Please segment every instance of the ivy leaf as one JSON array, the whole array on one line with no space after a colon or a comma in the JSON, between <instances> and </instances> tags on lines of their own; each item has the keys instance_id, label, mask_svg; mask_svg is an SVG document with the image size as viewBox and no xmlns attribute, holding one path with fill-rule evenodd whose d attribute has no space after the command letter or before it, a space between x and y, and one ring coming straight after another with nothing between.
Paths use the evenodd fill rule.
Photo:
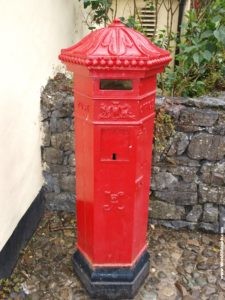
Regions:
<instances>
[{"instance_id":1,"label":"ivy leaf","mask_svg":"<svg viewBox=\"0 0 225 300\"><path fill-rule=\"evenodd\" d=\"M213 32L213 33L215 37L218 41L223 43L224 45L225 43L225 26L223 25L221 26L219 26L221 27Z\"/></svg>"},{"instance_id":2,"label":"ivy leaf","mask_svg":"<svg viewBox=\"0 0 225 300\"><path fill-rule=\"evenodd\" d=\"M196 53L193 55L193 59L196 64L199 65L200 61L200 58L198 53Z\"/></svg>"},{"instance_id":3,"label":"ivy leaf","mask_svg":"<svg viewBox=\"0 0 225 300\"><path fill-rule=\"evenodd\" d=\"M184 52L186 53L190 53L192 50L196 49L196 46L188 46L184 48Z\"/></svg>"},{"instance_id":4,"label":"ivy leaf","mask_svg":"<svg viewBox=\"0 0 225 300\"><path fill-rule=\"evenodd\" d=\"M207 61L211 61L210 60L212 57L212 53L210 51L206 50L203 52L203 56Z\"/></svg>"},{"instance_id":5,"label":"ivy leaf","mask_svg":"<svg viewBox=\"0 0 225 300\"><path fill-rule=\"evenodd\" d=\"M212 21L215 25L216 26L218 26L222 18L220 15L218 15L214 17L213 16Z\"/></svg>"},{"instance_id":6,"label":"ivy leaf","mask_svg":"<svg viewBox=\"0 0 225 300\"><path fill-rule=\"evenodd\" d=\"M201 34L201 37L202 39L207 38L211 36L213 34L211 30L208 30L204 32Z\"/></svg>"},{"instance_id":7,"label":"ivy leaf","mask_svg":"<svg viewBox=\"0 0 225 300\"><path fill-rule=\"evenodd\" d=\"M91 5L91 1L87 0L82 1L84 2L84 8L86 8Z\"/></svg>"}]
</instances>

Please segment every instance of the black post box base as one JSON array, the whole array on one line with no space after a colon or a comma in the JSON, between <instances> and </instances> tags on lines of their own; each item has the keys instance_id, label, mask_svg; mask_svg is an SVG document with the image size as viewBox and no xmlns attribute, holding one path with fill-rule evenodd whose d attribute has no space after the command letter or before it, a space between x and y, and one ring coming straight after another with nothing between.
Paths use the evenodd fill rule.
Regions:
<instances>
[{"instance_id":1,"label":"black post box base","mask_svg":"<svg viewBox=\"0 0 225 300\"><path fill-rule=\"evenodd\" d=\"M140 287L147 276L149 272L149 255L147 251L144 252L133 267L99 267L92 269L85 258L78 249L73 256L73 264L75 273L77 274L80 280L92 298L105 299L130 299L134 297Z\"/></svg>"}]
</instances>

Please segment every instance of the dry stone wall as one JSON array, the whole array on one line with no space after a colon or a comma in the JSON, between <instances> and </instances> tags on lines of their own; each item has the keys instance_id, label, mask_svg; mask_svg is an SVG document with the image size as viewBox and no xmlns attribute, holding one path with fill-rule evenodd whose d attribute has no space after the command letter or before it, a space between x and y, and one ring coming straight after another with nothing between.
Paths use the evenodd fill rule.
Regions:
<instances>
[{"instance_id":1,"label":"dry stone wall","mask_svg":"<svg viewBox=\"0 0 225 300\"><path fill-rule=\"evenodd\" d=\"M214 232L219 232L219 228L223 225L225 216L225 95L221 95L217 97L201 97L197 99L171 98L163 99L159 99L160 108L164 108L165 113L171 116L174 123L175 129L163 150L159 152L155 151L152 172L151 195L151 217L154 223L158 223L175 228L182 228L186 227L192 229L197 228Z\"/></svg>"},{"instance_id":2,"label":"dry stone wall","mask_svg":"<svg viewBox=\"0 0 225 300\"><path fill-rule=\"evenodd\" d=\"M73 96L71 80L67 79L64 74L57 74L54 79L50 79L42 94L41 100L42 124L43 132L42 153L43 173L45 181L45 187L46 205L48 209L55 210L65 210L70 211L74 210L75 186L75 170L74 147L74 141Z\"/></svg>"},{"instance_id":3,"label":"dry stone wall","mask_svg":"<svg viewBox=\"0 0 225 300\"><path fill-rule=\"evenodd\" d=\"M157 109L162 109L165 114L170 117L174 127L173 131L167 138L163 148L154 150L151 184L151 199L150 214L152 222L179 229L180 228L200 229L219 233L219 229L225 222L225 94L217 97L203 97L195 99L173 98L157 98ZM61 74L57 74L55 78L49 81L42 94L41 104L43 132L42 159L45 182L45 194L47 201L46 205L48 209L59 210L74 210L75 186L74 134L73 129L73 97L71 81Z\"/></svg>"}]
</instances>

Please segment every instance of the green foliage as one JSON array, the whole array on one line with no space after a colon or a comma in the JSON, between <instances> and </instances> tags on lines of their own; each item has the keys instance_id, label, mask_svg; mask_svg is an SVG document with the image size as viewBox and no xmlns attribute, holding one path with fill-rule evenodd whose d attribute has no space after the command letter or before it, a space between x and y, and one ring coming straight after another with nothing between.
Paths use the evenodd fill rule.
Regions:
<instances>
[{"instance_id":1,"label":"green foliage","mask_svg":"<svg viewBox=\"0 0 225 300\"><path fill-rule=\"evenodd\" d=\"M171 42L175 42L177 38L176 34L173 32L169 32L168 34L167 30L163 29L161 30L159 30L152 39L152 40L155 44L161 48L166 49L170 51L172 51L174 50L174 46L175 45L171 46Z\"/></svg>"},{"instance_id":2,"label":"green foliage","mask_svg":"<svg viewBox=\"0 0 225 300\"><path fill-rule=\"evenodd\" d=\"M187 14L186 19L186 23L182 25L180 38L172 32L172 18L176 10L172 11L172 8L166 8L164 1L158 1L144 0L145 4L149 7L156 8L156 16L159 11L159 7L164 3L165 7L171 15L167 20L168 25L165 30L161 30L154 35L153 42L163 48L173 51L176 44L175 66L167 67L165 73L159 75L158 86L162 90L162 94L181 96L197 96L217 90L225 89L225 0L214 0L200 1L201 5L196 9L191 9ZM84 8L89 8L92 15L92 21L88 28L94 29L93 23L98 24L109 22L108 13L111 9L112 0L78 0L83 2ZM127 19L121 17L122 22L126 25L144 33L136 4L134 0L134 14Z\"/></svg>"},{"instance_id":3,"label":"green foliage","mask_svg":"<svg viewBox=\"0 0 225 300\"><path fill-rule=\"evenodd\" d=\"M9 299L9 296L11 292L15 292L17 293L21 291L22 289L21 284L24 280L23 278L19 278L14 275L13 274L10 278L0 279L0 299Z\"/></svg>"},{"instance_id":4,"label":"green foliage","mask_svg":"<svg viewBox=\"0 0 225 300\"><path fill-rule=\"evenodd\" d=\"M175 129L174 123L172 117L168 114L166 113L164 108L160 108L157 112L156 114L155 121L154 140L154 146L156 151L158 151L158 153L162 153L166 147L168 142L169 138L174 135L175 131L174 127Z\"/></svg>"},{"instance_id":5,"label":"green foliage","mask_svg":"<svg viewBox=\"0 0 225 300\"><path fill-rule=\"evenodd\" d=\"M187 15L187 23L182 25L182 31L183 33L177 45L179 52L175 57L176 63L174 70L168 67L160 83L161 86L167 94L187 96L198 96L212 91L216 89L225 89L225 65L224 67L225 59L225 0L215 0L206 8L204 8L204 13L200 14L194 9L190 10Z\"/></svg>"},{"instance_id":6,"label":"green foliage","mask_svg":"<svg viewBox=\"0 0 225 300\"><path fill-rule=\"evenodd\" d=\"M155 44L161 48L168 49L168 38L167 33L165 29L158 31L156 35L154 36L152 40Z\"/></svg>"},{"instance_id":7,"label":"green foliage","mask_svg":"<svg viewBox=\"0 0 225 300\"><path fill-rule=\"evenodd\" d=\"M141 23L137 20L136 19L134 16L129 16L128 19L123 18L125 17L120 17L120 19L127 27L132 28L136 30L138 30L138 31L143 33L143 29Z\"/></svg>"},{"instance_id":8,"label":"green foliage","mask_svg":"<svg viewBox=\"0 0 225 300\"><path fill-rule=\"evenodd\" d=\"M108 20L108 12L112 4L112 0L78 0L80 1L84 2L83 3L84 8L90 8L92 13L93 13L91 22L92 21L96 24L100 24L104 23L105 24ZM95 29L95 26L92 25L88 27L91 31L91 29Z\"/></svg>"}]
</instances>

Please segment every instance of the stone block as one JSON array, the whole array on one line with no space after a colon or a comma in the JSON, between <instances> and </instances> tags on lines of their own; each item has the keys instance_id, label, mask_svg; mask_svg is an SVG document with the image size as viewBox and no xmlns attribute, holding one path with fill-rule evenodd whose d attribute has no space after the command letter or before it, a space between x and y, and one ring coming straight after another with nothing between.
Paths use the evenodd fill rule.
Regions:
<instances>
[{"instance_id":1,"label":"stone block","mask_svg":"<svg viewBox=\"0 0 225 300\"><path fill-rule=\"evenodd\" d=\"M76 165L74 153L72 154L70 154L69 157L68 162L69 166L74 167Z\"/></svg>"},{"instance_id":2,"label":"stone block","mask_svg":"<svg viewBox=\"0 0 225 300\"><path fill-rule=\"evenodd\" d=\"M47 167L47 171L52 174L67 174L71 173L71 171L72 167L68 166L69 165L65 166L61 164L59 165L58 165L50 163L49 163Z\"/></svg>"},{"instance_id":3,"label":"stone block","mask_svg":"<svg viewBox=\"0 0 225 300\"><path fill-rule=\"evenodd\" d=\"M225 126L225 113L223 112L219 112L218 125L220 125Z\"/></svg>"},{"instance_id":4,"label":"stone block","mask_svg":"<svg viewBox=\"0 0 225 300\"><path fill-rule=\"evenodd\" d=\"M52 114L50 121L50 127L51 133L61 133L65 131L70 131L71 123L71 119L69 118L57 118L55 115L55 110Z\"/></svg>"},{"instance_id":5,"label":"stone block","mask_svg":"<svg viewBox=\"0 0 225 300\"><path fill-rule=\"evenodd\" d=\"M225 113L219 112L219 116L217 124L214 126L213 127L213 134L223 135L224 137L225 133Z\"/></svg>"},{"instance_id":6,"label":"stone block","mask_svg":"<svg viewBox=\"0 0 225 300\"><path fill-rule=\"evenodd\" d=\"M224 227L223 228L223 230L225 234L225 206L222 206L222 204L219 208L219 220L220 228Z\"/></svg>"},{"instance_id":7,"label":"stone block","mask_svg":"<svg viewBox=\"0 0 225 300\"><path fill-rule=\"evenodd\" d=\"M58 111L59 114L57 115L60 117L73 117L74 103L74 97L70 95L66 95L66 96L63 100L63 105L59 106Z\"/></svg>"},{"instance_id":8,"label":"stone block","mask_svg":"<svg viewBox=\"0 0 225 300\"><path fill-rule=\"evenodd\" d=\"M73 150L74 148L74 136L73 132L62 132L64 133L60 133L52 134L51 139L51 145L56 149L67 151L68 150Z\"/></svg>"},{"instance_id":9,"label":"stone block","mask_svg":"<svg viewBox=\"0 0 225 300\"><path fill-rule=\"evenodd\" d=\"M176 183L175 182L171 188L171 190L182 192L197 192L197 184L193 182L185 182L181 180Z\"/></svg>"},{"instance_id":10,"label":"stone block","mask_svg":"<svg viewBox=\"0 0 225 300\"><path fill-rule=\"evenodd\" d=\"M213 205L213 204L208 203L204 205L203 220L203 222L208 223L217 223L218 221L218 208L214 206Z\"/></svg>"},{"instance_id":11,"label":"stone block","mask_svg":"<svg viewBox=\"0 0 225 300\"><path fill-rule=\"evenodd\" d=\"M219 233L219 224L217 223L207 223L201 222L199 225L199 229L200 229L207 232Z\"/></svg>"},{"instance_id":12,"label":"stone block","mask_svg":"<svg viewBox=\"0 0 225 300\"><path fill-rule=\"evenodd\" d=\"M181 155L183 156L166 157L165 158L166 161L172 165L176 166L177 165L187 166L194 167L198 167L200 166L200 162L197 160L191 159L187 156L185 155Z\"/></svg>"},{"instance_id":13,"label":"stone block","mask_svg":"<svg viewBox=\"0 0 225 300\"><path fill-rule=\"evenodd\" d=\"M216 122L218 118L218 112L210 109L200 109L193 107L187 107L181 111L180 118L180 124L192 125L197 126L213 126Z\"/></svg>"},{"instance_id":14,"label":"stone block","mask_svg":"<svg viewBox=\"0 0 225 300\"><path fill-rule=\"evenodd\" d=\"M173 119L177 121L179 119L180 113L184 108L185 110L185 106L178 104L180 105L176 105L173 103L168 103L168 99L167 102L165 106L166 113L168 113L171 117L172 115Z\"/></svg>"},{"instance_id":15,"label":"stone block","mask_svg":"<svg viewBox=\"0 0 225 300\"><path fill-rule=\"evenodd\" d=\"M225 187L215 186L211 186L204 184L200 183L199 186L200 203L213 203L225 205Z\"/></svg>"},{"instance_id":16,"label":"stone block","mask_svg":"<svg viewBox=\"0 0 225 300\"><path fill-rule=\"evenodd\" d=\"M185 211L184 207L180 206L178 206L161 201L156 200L152 200L150 206L151 204L151 214L150 212L151 218L158 219L168 219L166 220L175 219L180 219L184 216L185 212Z\"/></svg>"},{"instance_id":17,"label":"stone block","mask_svg":"<svg viewBox=\"0 0 225 300\"><path fill-rule=\"evenodd\" d=\"M175 221L171 221L171 223L175 229L179 229L186 228L193 230L196 229L196 223L184 221L182 220L173 220Z\"/></svg>"},{"instance_id":18,"label":"stone block","mask_svg":"<svg viewBox=\"0 0 225 300\"><path fill-rule=\"evenodd\" d=\"M50 118L51 114L52 113L48 111L46 107L42 106L41 109L41 113L40 120L43 121L48 120Z\"/></svg>"},{"instance_id":19,"label":"stone block","mask_svg":"<svg viewBox=\"0 0 225 300\"><path fill-rule=\"evenodd\" d=\"M179 220L168 221L160 220L153 220L155 219L151 220L153 224L157 224L162 225L169 228L177 229L177 230L185 228L192 230L195 230L197 227L197 223L190 222Z\"/></svg>"},{"instance_id":20,"label":"stone block","mask_svg":"<svg viewBox=\"0 0 225 300\"><path fill-rule=\"evenodd\" d=\"M162 159L162 155L163 156L161 152L159 152L154 149L153 148L153 152L152 163L155 164L159 163Z\"/></svg>"},{"instance_id":21,"label":"stone block","mask_svg":"<svg viewBox=\"0 0 225 300\"><path fill-rule=\"evenodd\" d=\"M204 164L203 165L200 171L201 171L201 177L202 182L212 185L225 185L225 163L223 160L222 162L214 163L210 163L208 162Z\"/></svg>"},{"instance_id":22,"label":"stone block","mask_svg":"<svg viewBox=\"0 0 225 300\"><path fill-rule=\"evenodd\" d=\"M65 192L65 193L56 194L54 193L46 193L45 198L46 196L46 208L50 210L61 210L70 212L74 211L75 207L75 196L74 194Z\"/></svg>"},{"instance_id":23,"label":"stone block","mask_svg":"<svg viewBox=\"0 0 225 300\"><path fill-rule=\"evenodd\" d=\"M215 161L223 159L225 156L225 137L217 135L213 135L206 133L202 133L194 135L188 147L188 156L193 159L199 159L197 160L206 159L210 161Z\"/></svg>"},{"instance_id":24,"label":"stone block","mask_svg":"<svg viewBox=\"0 0 225 300\"><path fill-rule=\"evenodd\" d=\"M62 164L63 160L63 152L57 149L50 147L46 148L44 148L43 153L43 161L47 163L56 164Z\"/></svg>"},{"instance_id":25,"label":"stone block","mask_svg":"<svg viewBox=\"0 0 225 300\"><path fill-rule=\"evenodd\" d=\"M52 192L59 193L60 191L58 179L58 177L53 175L54 174L49 173L44 171L43 173L45 181L45 191L50 192Z\"/></svg>"},{"instance_id":26,"label":"stone block","mask_svg":"<svg viewBox=\"0 0 225 300\"><path fill-rule=\"evenodd\" d=\"M167 157L168 156L180 155L184 153L189 143L189 138L187 134L182 132L177 132L172 138L172 142L170 147L167 153Z\"/></svg>"},{"instance_id":27,"label":"stone block","mask_svg":"<svg viewBox=\"0 0 225 300\"><path fill-rule=\"evenodd\" d=\"M70 131L74 131L75 127L74 122L74 117L72 117L70 127Z\"/></svg>"},{"instance_id":28,"label":"stone block","mask_svg":"<svg viewBox=\"0 0 225 300\"><path fill-rule=\"evenodd\" d=\"M220 185L225 185L225 162L219 162L217 163L213 166L211 180L211 184Z\"/></svg>"},{"instance_id":29,"label":"stone block","mask_svg":"<svg viewBox=\"0 0 225 300\"><path fill-rule=\"evenodd\" d=\"M204 127L197 126L193 125L184 125L177 123L176 125L176 129L182 132L187 133L193 133L201 131L204 131Z\"/></svg>"},{"instance_id":30,"label":"stone block","mask_svg":"<svg viewBox=\"0 0 225 300\"><path fill-rule=\"evenodd\" d=\"M198 169L193 167L189 167L183 166L172 167L168 165L161 164L160 167L153 167L152 170L151 189L154 190L162 190L166 189L171 190L176 190L195 191L197 190L197 186L195 182L197 178L196 174ZM179 176L179 181L178 179Z\"/></svg>"},{"instance_id":31,"label":"stone block","mask_svg":"<svg viewBox=\"0 0 225 300\"><path fill-rule=\"evenodd\" d=\"M223 125L217 125L219 126L214 126L212 129L212 133L216 135L223 135L224 137L225 133L225 126Z\"/></svg>"},{"instance_id":32,"label":"stone block","mask_svg":"<svg viewBox=\"0 0 225 300\"><path fill-rule=\"evenodd\" d=\"M152 177L151 184L151 189L154 190L162 190L166 188L170 188L174 183L178 182L178 179L170 173L168 172L160 172L156 173L154 172Z\"/></svg>"},{"instance_id":33,"label":"stone block","mask_svg":"<svg viewBox=\"0 0 225 300\"><path fill-rule=\"evenodd\" d=\"M49 123L48 121L44 121L43 123L42 121L42 129L41 127L42 135L42 146L47 147L51 146L50 145L51 136L50 133Z\"/></svg>"},{"instance_id":34,"label":"stone block","mask_svg":"<svg viewBox=\"0 0 225 300\"><path fill-rule=\"evenodd\" d=\"M74 175L75 177L76 171L75 167L70 167L70 171L71 175Z\"/></svg>"},{"instance_id":35,"label":"stone block","mask_svg":"<svg viewBox=\"0 0 225 300\"><path fill-rule=\"evenodd\" d=\"M197 192L179 191L170 191L167 190L163 191L158 191L154 192L154 196L158 199L174 204L179 205L192 205L197 203Z\"/></svg>"},{"instance_id":36,"label":"stone block","mask_svg":"<svg viewBox=\"0 0 225 300\"><path fill-rule=\"evenodd\" d=\"M222 94L217 97L205 96L204 96L196 98L178 97L172 97L174 103L177 104L182 104L188 107L195 107L203 109L207 108L214 109L214 108L219 109L225 109L225 101L224 94Z\"/></svg>"},{"instance_id":37,"label":"stone block","mask_svg":"<svg viewBox=\"0 0 225 300\"><path fill-rule=\"evenodd\" d=\"M55 101L54 97L51 97L53 96L48 94L48 93L43 92L41 98L41 105L42 109L44 109L46 111L51 111L53 110L55 105Z\"/></svg>"},{"instance_id":38,"label":"stone block","mask_svg":"<svg viewBox=\"0 0 225 300\"><path fill-rule=\"evenodd\" d=\"M203 205L194 205L189 213L187 214L186 219L187 221L192 222L198 222L201 216L203 211L202 206Z\"/></svg>"},{"instance_id":39,"label":"stone block","mask_svg":"<svg viewBox=\"0 0 225 300\"><path fill-rule=\"evenodd\" d=\"M184 182L190 183L191 182L195 182L197 178L196 172L197 174L198 169L197 167L179 166L171 166L166 169L171 173L176 176L180 176Z\"/></svg>"},{"instance_id":40,"label":"stone block","mask_svg":"<svg viewBox=\"0 0 225 300\"><path fill-rule=\"evenodd\" d=\"M225 109L225 100L224 93L217 97L207 96L203 96L196 99L194 99L195 104L197 107L197 105L202 108L209 107L214 108Z\"/></svg>"},{"instance_id":41,"label":"stone block","mask_svg":"<svg viewBox=\"0 0 225 300\"><path fill-rule=\"evenodd\" d=\"M200 170L200 178L202 182L207 184L211 184L212 180L211 181L212 175L212 171L214 163L208 162L207 162L203 164Z\"/></svg>"},{"instance_id":42,"label":"stone block","mask_svg":"<svg viewBox=\"0 0 225 300\"><path fill-rule=\"evenodd\" d=\"M69 192L74 193L75 191L75 179L74 175L66 175L68 176L64 176L59 179L59 186L61 190L65 192Z\"/></svg>"},{"instance_id":43,"label":"stone block","mask_svg":"<svg viewBox=\"0 0 225 300\"><path fill-rule=\"evenodd\" d=\"M70 117L73 115L73 96L62 91L54 90L55 91L50 91L50 93L46 91L42 95L41 103L44 108L51 112L55 111L57 112L56 116L61 118L65 117Z\"/></svg>"}]
</instances>

